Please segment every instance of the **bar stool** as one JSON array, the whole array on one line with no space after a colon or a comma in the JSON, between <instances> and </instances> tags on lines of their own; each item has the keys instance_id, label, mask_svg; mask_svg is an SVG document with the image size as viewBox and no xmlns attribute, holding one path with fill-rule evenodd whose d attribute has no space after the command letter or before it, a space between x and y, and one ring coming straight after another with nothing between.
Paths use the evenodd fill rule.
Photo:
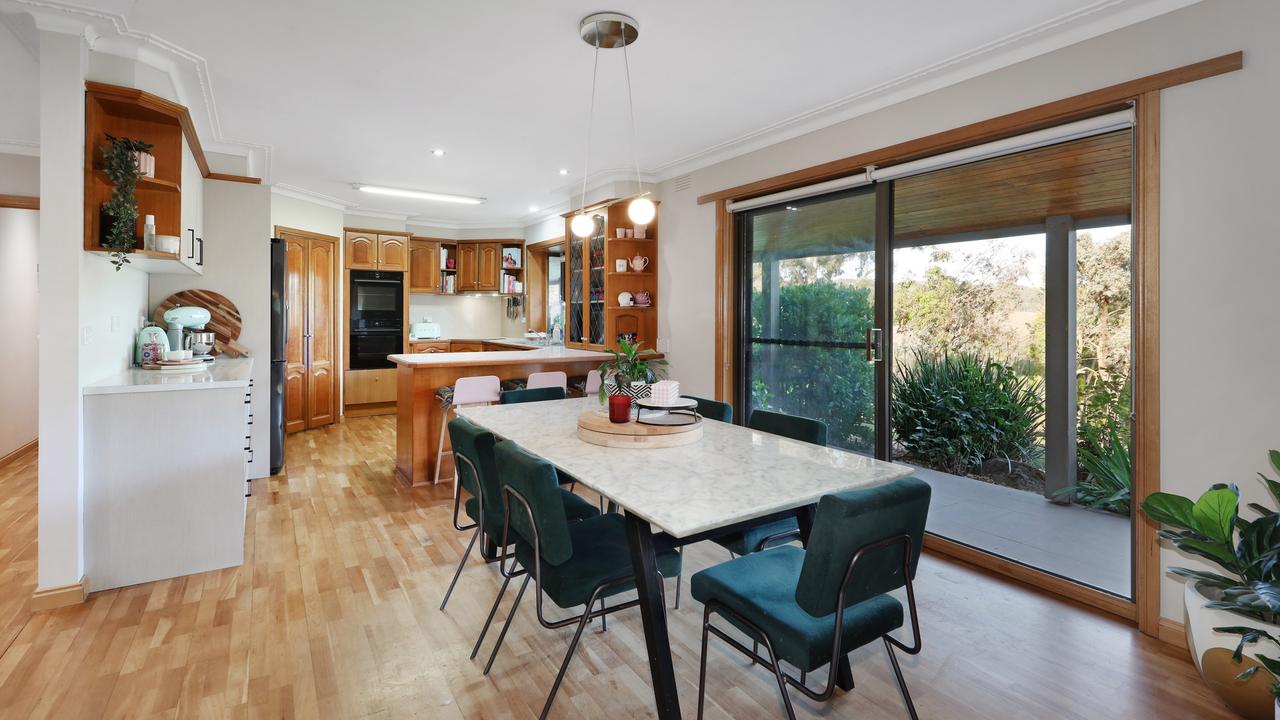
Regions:
<instances>
[{"instance_id":1,"label":"bar stool","mask_svg":"<svg viewBox=\"0 0 1280 720\"><path fill-rule=\"evenodd\" d=\"M441 408L442 414L435 471L435 483L439 483L443 451L443 443L451 411L459 407L475 405L486 405L499 402L500 398L501 386L499 379L495 376L475 376L459 378L452 387L438 388L436 395L442 402Z\"/></svg>"},{"instance_id":2,"label":"bar stool","mask_svg":"<svg viewBox=\"0 0 1280 720\"><path fill-rule=\"evenodd\" d=\"M589 396L598 392L601 384L601 376L599 370L592 370L585 376L575 376L569 380L569 387L576 395Z\"/></svg>"},{"instance_id":3,"label":"bar stool","mask_svg":"<svg viewBox=\"0 0 1280 720\"><path fill-rule=\"evenodd\" d=\"M561 371L551 371L547 372L536 372L531 374L528 378L525 388L530 390L539 388L558 387L562 389L567 389L567 376L565 372Z\"/></svg>"}]
</instances>

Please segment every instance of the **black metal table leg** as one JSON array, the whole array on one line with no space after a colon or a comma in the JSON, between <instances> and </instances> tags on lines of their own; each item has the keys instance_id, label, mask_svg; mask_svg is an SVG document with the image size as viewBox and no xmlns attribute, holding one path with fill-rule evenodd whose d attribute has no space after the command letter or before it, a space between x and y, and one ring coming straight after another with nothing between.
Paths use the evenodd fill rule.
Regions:
<instances>
[{"instance_id":1,"label":"black metal table leg","mask_svg":"<svg viewBox=\"0 0 1280 720\"><path fill-rule=\"evenodd\" d=\"M800 531L801 543L807 548L814 518L815 506L807 505L796 509L796 516ZM847 654L841 657L838 663L835 682L838 687L846 692L854 689L854 682Z\"/></svg>"},{"instance_id":2,"label":"black metal table leg","mask_svg":"<svg viewBox=\"0 0 1280 720\"><path fill-rule=\"evenodd\" d=\"M651 530L648 522L627 512L625 516L627 533L635 576L658 718L665 720L677 720L681 717L676 680L674 674L661 582L656 565L656 558Z\"/></svg>"}]
</instances>

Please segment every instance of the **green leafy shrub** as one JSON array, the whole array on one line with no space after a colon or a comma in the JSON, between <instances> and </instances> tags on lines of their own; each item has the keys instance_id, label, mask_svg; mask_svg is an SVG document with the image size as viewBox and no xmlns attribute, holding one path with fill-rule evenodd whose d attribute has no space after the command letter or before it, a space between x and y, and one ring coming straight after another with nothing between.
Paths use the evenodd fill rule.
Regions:
<instances>
[{"instance_id":1,"label":"green leafy shrub","mask_svg":"<svg viewBox=\"0 0 1280 720\"><path fill-rule=\"evenodd\" d=\"M896 438L911 458L933 468L960 474L973 471L988 459L1022 460L1027 457L1041 431L1045 412L1041 382L1020 375L1008 366L974 353L956 352L933 355L917 352L910 362L898 362L892 404L892 423Z\"/></svg>"},{"instance_id":2,"label":"green leafy shrub","mask_svg":"<svg viewBox=\"0 0 1280 720\"><path fill-rule=\"evenodd\" d=\"M1105 428L1093 430L1079 439L1078 463L1085 476L1073 487L1065 488L1058 493L1065 495L1074 493L1075 501L1089 507L1128 516L1131 511L1131 477L1132 471L1129 432L1111 425Z\"/></svg>"}]
</instances>

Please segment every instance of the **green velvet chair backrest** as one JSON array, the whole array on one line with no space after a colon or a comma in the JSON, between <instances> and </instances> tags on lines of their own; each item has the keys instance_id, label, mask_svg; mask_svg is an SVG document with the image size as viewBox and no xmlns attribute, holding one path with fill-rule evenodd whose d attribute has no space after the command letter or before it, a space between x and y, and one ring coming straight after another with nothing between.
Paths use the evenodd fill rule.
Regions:
<instances>
[{"instance_id":1,"label":"green velvet chair backrest","mask_svg":"<svg viewBox=\"0 0 1280 720\"><path fill-rule=\"evenodd\" d=\"M752 412L748 421L748 428L826 447L828 441L828 429L826 424L818 420L757 409Z\"/></svg>"},{"instance_id":2,"label":"green velvet chair backrest","mask_svg":"<svg viewBox=\"0 0 1280 720\"><path fill-rule=\"evenodd\" d=\"M455 470L462 485L472 496L481 498L487 516L501 516L501 500L494 457L495 438L492 433L477 426L464 418L458 417L447 424L453 452L463 456L478 470L480 477L476 478L471 466L464 462L455 462ZM500 528L487 528L487 532L500 532Z\"/></svg>"},{"instance_id":3,"label":"green velvet chair backrest","mask_svg":"<svg viewBox=\"0 0 1280 720\"><path fill-rule=\"evenodd\" d=\"M528 501L530 513L526 515L518 500L513 498L508 508L511 531L531 546L534 542L536 525L542 560L552 565L562 565L574 554L556 468L543 459L527 452L511 441L503 441L496 444L495 453L498 477L503 486L509 486ZM533 526L528 523L532 514Z\"/></svg>"},{"instance_id":4,"label":"green velvet chair backrest","mask_svg":"<svg viewBox=\"0 0 1280 720\"><path fill-rule=\"evenodd\" d=\"M502 392L500 399L501 404L523 403L566 399L567 395L565 389L560 387L545 387L541 388L510 390Z\"/></svg>"},{"instance_id":5,"label":"green velvet chair backrest","mask_svg":"<svg viewBox=\"0 0 1280 720\"><path fill-rule=\"evenodd\" d=\"M931 494L930 485L916 478L908 477L882 485L825 496L820 499L797 586L795 598L800 607L817 618L835 612L841 584L850 562L858 549L886 538L906 534L912 539L909 573L914 577L921 549ZM846 607L904 586L906 582L903 572L903 544L883 548L863 556L854 570L846 591Z\"/></svg>"},{"instance_id":6,"label":"green velvet chair backrest","mask_svg":"<svg viewBox=\"0 0 1280 720\"><path fill-rule=\"evenodd\" d=\"M707 399L689 395L684 395L684 397L697 401L697 411L702 417L727 423L732 422L733 410L731 405L719 401Z\"/></svg>"}]
</instances>

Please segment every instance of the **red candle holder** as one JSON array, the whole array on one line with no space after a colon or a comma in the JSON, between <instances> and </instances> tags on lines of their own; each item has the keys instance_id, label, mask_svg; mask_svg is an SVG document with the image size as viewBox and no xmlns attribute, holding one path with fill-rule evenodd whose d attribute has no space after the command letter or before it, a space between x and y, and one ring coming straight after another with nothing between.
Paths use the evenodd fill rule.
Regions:
<instances>
[{"instance_id":1,"label":"red candle holder","mask_svg":"<svg viewBox=\"0 0 1280 720\"><path fill-rule=\"evenodd\" d=\"M614 423L625 423L630 421L631 417L631 410L632 398L627 395L611 395L608 399L610 421Z\"/></svg>"}]
</instances>

